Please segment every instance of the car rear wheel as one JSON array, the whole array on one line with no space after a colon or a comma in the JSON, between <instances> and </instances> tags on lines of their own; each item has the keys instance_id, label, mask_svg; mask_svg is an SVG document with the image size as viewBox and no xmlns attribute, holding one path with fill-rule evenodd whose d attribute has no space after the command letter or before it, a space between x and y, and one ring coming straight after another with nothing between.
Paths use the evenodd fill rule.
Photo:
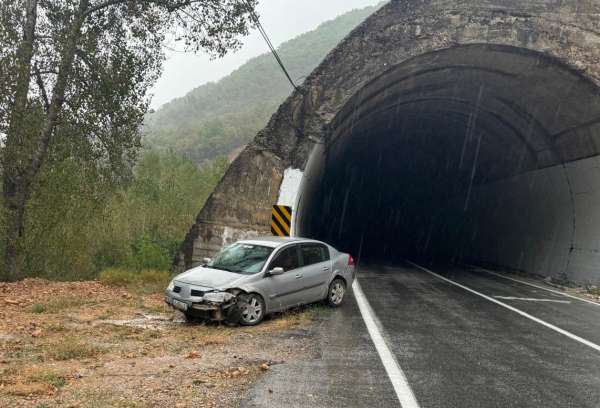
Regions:
<instances>
[{"instance_id":1,"label":"car rear wheel","mask_svg":"<svg viewBox=\"0 0 600 408\"><path fill-rule=\"evenodd\" d=\"M265 312L265 305L264 301L260 295L254 294L250 294L244 296L240 298L238 304L241 314L239 321L240 324L246 326L253 326L259 324L263 320Z\"/></svg>"},{"instance_id":2,"label":"car rear wheel","mask_svg":"<svg viewBox=\"0 0 600 408\"><path fill-rule=\"evenodd\" d=\"M344 281L339 278L335 278L331 283L329 287L327 301L328 304L333 307L339 307L342 303L344 299L346 291L346 285Z\"/></svg>"}]
</instances>

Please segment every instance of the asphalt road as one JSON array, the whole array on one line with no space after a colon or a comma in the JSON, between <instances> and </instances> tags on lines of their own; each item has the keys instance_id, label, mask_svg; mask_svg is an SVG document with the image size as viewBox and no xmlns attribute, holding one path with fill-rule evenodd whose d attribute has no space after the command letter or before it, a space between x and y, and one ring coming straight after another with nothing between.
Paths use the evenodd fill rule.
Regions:
<instances>
[{"instance_id":1,"label":"asphalt road","mask_svg":"<svg viewBox=\"0 0 600 408\"><path fill-rule=\"evenodd\" d=\"M573 299L489 274L456 267L428 268L451 282L407 264L402 266L374 266L360 269L359 282L377 320L377 326L420 407L600 407L600 352L591 346L600 344L600 306ZM305 363L279 366L256 386L243 407L377 407L400 406L388 374L368 332L355 300L351 296L346 304L321 323L316 331L318 350ZM497 304L491 298L509 307Z\"/></svg>"}]
</instances>

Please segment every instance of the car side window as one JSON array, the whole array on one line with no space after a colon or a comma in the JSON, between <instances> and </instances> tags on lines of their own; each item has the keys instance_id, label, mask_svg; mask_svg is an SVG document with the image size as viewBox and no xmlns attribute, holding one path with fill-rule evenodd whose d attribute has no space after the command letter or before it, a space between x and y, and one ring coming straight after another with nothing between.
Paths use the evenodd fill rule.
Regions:
<instances>
[{"instance_id":1,"label":"car side window","mask_svg":"<svg viewBox=\"0 0 600 408\"><path fill-rule=\"evenodd\" d=\"M269 266L269 270L273 269L277 267L282 267L286 271L297 269L299 266L298 248L295 244L294 246L288 247L279 252Z\"/></svg>"},{"instance_id":2,"label":"car side window","mask_svg":"<svg viewBox=\"0 0 600 408\"><path fill-rule=\"evenodd\" d=\"M301 253L304 267L306 266L326 261L330 259L329 252L328 248L321 244L303 244L301 247Z\"/></svg>"}]
</instances>

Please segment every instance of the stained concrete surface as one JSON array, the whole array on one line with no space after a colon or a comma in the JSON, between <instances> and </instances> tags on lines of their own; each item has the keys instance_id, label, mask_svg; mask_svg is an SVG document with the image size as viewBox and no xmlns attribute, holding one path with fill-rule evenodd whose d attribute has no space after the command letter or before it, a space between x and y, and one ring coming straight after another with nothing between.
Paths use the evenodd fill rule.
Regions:
<instances>
[{"instance_id":1,"label":"stained concrete surface","mask_svg":"<svg viewBox=\"0 0 600 408\"><path fill-rule=\"evenodd\" d=\"M364 267L359 276L362 288L381 324L387 342L405 373L421 407L600 407L600 353L584 345L489 301L410 266L379 266ZM389 381L369 338L353 299L348 298L349 302L321 323L316 332L321 353L320 357L302 364L277 367L253 389L243 407L379 407L398 406ZM596 343L599 338L600 307L575 300L567 304L500 300ZM551 293L500 278L459 269L433 266L434 271L489 296L503 296L560 299Z\"/></svg>"}]
</instances>

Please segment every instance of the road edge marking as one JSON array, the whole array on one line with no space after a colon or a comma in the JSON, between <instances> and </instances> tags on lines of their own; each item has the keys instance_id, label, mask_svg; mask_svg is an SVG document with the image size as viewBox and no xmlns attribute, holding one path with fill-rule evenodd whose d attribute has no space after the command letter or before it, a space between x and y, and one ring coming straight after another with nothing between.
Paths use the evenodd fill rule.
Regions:
<instances>
[{"instance_id":1,"label":"road edge marking","mask_svg":"<svg viewBox=\"0 0 600 408\"><path fill-rule=\"evenodd\" d=\"M408 263L415 267L440 279L481 297L487 300L514 312L548 328L585 345L595 350L600 352L600 346L592 342L582 338L576 335L533 316L521 310L497 300L491 297L442 276L426 268L407 260Z\"/></svg>"},{"instance_id":2,"label":"road edge marking","mask_svg":"<svg viewBox=\"0 0 600 408\"><path fill-rule=\"evenodd\" d=\"M565 293L554 289L548 288L538 285L510 277L487 269L476 265L464 264L471 268L476 268L486 273L502 278L516 282L533 287L563 296L577 300L595 305L600 307L600 303L595 302L590 300Z\"/></svg>"},{"instance_id":3,"label":"road edge marking","mask_svg":"<svg viewBox=\"0 0 600 408\"><path fill-rule=\"evenodd\" d=\"M569 300L548 299L542 298L532 298L518 297L510 296L494 295L496 296L491 296L496 299L509 300L514 300L532 302L545 302L552 303L571 304L571 301Z\"/></svg>"},{"instance_id":4,"label":"road edge marking","mask_svg":"<svg viewBox=\"0 0 600 408\"><path fill-rule=\"evenodd\" d=\"M370 305L357 279L355 279L352 286L354 295L368 332L382 362L393 387L399 402L402 408L420 408L418 403L404 373L392 352L386 342L380 329L381 324Z\"/></svg>"}]
</instances>

